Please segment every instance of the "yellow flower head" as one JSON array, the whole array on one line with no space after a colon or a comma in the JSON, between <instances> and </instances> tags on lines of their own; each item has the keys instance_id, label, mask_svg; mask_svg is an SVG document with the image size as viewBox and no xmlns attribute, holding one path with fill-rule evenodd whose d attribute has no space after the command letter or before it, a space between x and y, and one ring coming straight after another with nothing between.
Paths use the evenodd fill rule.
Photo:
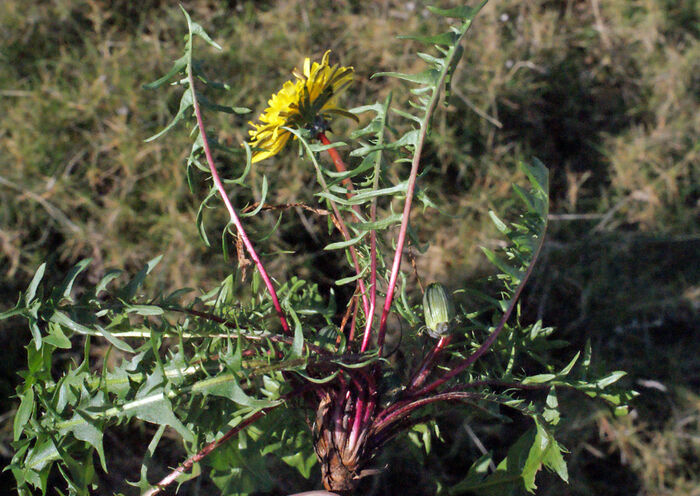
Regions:
<instances>
[{"instance_id":1,"label":"yellow flower head","mask_svg":"<svg viewBox=\"0 0 700 496\"><path fill-rule=\"evenodd\" d=\"M352 82L353 68L335 65L331 67L328 62L330 49L323 56L321 63L311 63L309 58L304 59L303 72L294 69L295 81L287 81L279 92L273 95L268 102L268 107L259 117L260 124L250 122L254 129L249 131L251 147L258 149L252 157L253 164L278 153L289 140L291 133L282 127L301 128L323 122L334 114L342 115L357 120L356 116L337 106L337 94Z\"/></svg>"}]
</instances>

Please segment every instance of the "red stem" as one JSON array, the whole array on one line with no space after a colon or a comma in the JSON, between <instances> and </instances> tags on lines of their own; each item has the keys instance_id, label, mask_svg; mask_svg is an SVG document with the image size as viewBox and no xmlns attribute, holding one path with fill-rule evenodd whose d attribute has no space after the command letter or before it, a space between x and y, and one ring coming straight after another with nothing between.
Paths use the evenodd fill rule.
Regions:
<instances>
[{"instance_id":1,"label":"red stem","mask_svg":"<svg viewBox=\"0 0 700 496\"><path fill-rule=\"evenodd\" d=\"M272 282L245 231L236 212L227 195L216 168L205 131L199 103L196 96L193 73L190 66L188 66L189 89L192 93L193 105L199 131L201 136L206 159L208 163L214 184L217 188L228 211L231 219L248 252L253 260L270 294L274 307L278 314L283 330L288 334L292 333L280 304Z\"/></svg>"},{"instance_id":2,"label":"red stem","mask_svg":"<svg viewBox=\"0 0 700 496\"><path fill-rule=\"evenodd\" d=\"M350 239L350 235L337 207L334 202L330 201L331 205L337 220L337 224L346 241ZM335 148L329 148L328 151L335 164L336 169L340 172L345 172L347 169L340 156ZM370 310L363 278L359 278L357 282L359 287L363 304L363 309L367 317ZM348 246L354 267L358 275L361 273L356 250L354 246ZM330 145L331 143L324 133L319 133L318 137L324 145ZM359 206L355 205L352 207L359 215ZM341 182L344 183L350 181L348 178ZM347 195L349 199L352 195L349 191ZM349 190L352 190L352 183L350 182Z\"/></svg>"},{"instance_id":3,"label":"red stem","mask_svg":"<svg viewBox=\"0 0 700 496\"><path fill-rule=\"evenodd\" d=\"M210 443L197 453L193 455L171 472L153 487L141 495L144 496L153 496L159 493L175 481L180 476L192 468L192 466L200 461L209 454L243 429L263 416L272 409L276 408L281 405L277 405L259 411L230 430L219 439Z\"/></svg>"},{"instance_id":4,"label":"red stem","mask_svg":"<svg viewBox=\"0 0 700 496\"><path fill-rule=\"evenodd\" d=\"M377 422L373 427L375 435L385 429L393 423L407 416L416 409L426 405L440 401L455 401L478 397L478 393L456 391L454 392L448 392L437 394L428 398L424 398L405 403L400 406L396 405L397 407L387 414L386 411L381 413L378 418L384 417L382 420Z\"/></svg>"},{"instance_id":5,"label":"red stem","mask_svg":"<svg viewBox=\"0 0 700 496\"><path fill-rule=\"evenodd\" d=\"M347 172L347 169L335 146L327 149L327 151L333 161L337 171L341 173ZM320 132L317 137L323 144L327 146L332 144L324 132ZM340 183L347 187L349 191L354 190L352 182L349 178L344 179ZM352 193L347 193L348 198L352 197ZM353 206L356 208L358 206Z\"/></svg>"},{"instance_id":6,"label":"red stem","mask_svg":"<svg viewBox=\"0 0 700 496\"><path fill-rule=\"evenodd\" d=\"M413 389L421 386L425 381L432 370L432 365L441 351L451 342L453 336L449 335L441 337L435 346L431 351L424 359L414 375L407 388L409 392Z\"/></svg>"}]
</instances>

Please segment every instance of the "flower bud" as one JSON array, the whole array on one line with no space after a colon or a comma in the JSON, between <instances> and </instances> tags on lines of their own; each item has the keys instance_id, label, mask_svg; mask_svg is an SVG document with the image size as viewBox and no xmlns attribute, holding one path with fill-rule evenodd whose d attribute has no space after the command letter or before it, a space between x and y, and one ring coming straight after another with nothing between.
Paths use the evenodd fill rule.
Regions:
<instances>
[{"instance_id":1,"label":"flower bud","mask_svg":"<svg viewBox=\"0 0 700 496\"><path fill-rule=\"evenodd\" d=\"M423 304L425 316L425 320L429 335L434 338L438 338L447 333L450 327L450 322L455 314L454 305L451 296L442 284L438 283L432 283L426 288L423 299Z\"/></svg>"}]
</instances>

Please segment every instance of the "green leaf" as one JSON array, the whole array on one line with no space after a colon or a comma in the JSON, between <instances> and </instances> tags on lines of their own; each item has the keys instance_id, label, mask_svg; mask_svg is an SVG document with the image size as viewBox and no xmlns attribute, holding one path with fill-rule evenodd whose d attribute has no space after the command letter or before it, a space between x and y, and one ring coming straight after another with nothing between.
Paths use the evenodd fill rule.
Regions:
<instances>
[{"instance_id":1,"label":"green leaf","mask_svg":"<svg viewBox=\"0 0 700 496\"><path fill-rule=\"evenodd\" d=\"M554 374L550 374L546 373L544 374L540 374L528 377L522 380L522 384L539 384L548 382L558 377Z\"/></svg>"},{"instance_id":2,"label":"green leaf","mask_svg":"<svg viewBox=\"0 0 700 496\"><path fill-rule=\"evenodd\" d=\"M154 305L129 305L125 308L127 313L135 313L139 315L146 316L152 316L163 315L164 311L161 307Z\"/></svg>"},{"instance_id":3,"label":"green leaf","mask_svg":"<svg viewBox=\"0 0 700 496\"><path fill-rule=\"evenodd\" d=\"M146 264L126 286L121 292L121 296L128 301L134 298L138 290L142 285L145 279L145 278L160 261L162 258L162 254L150 260Z\"/></svg>"},{"instance_id":4,"label":"green leaf","mask_svg":"<svg viewBox=\"0 0 700 496\"><path fill-rule=\"evenodd\" d=\"M191 19L187 14L188 25L189 23L191 35L196 35L202 38L206 42L210 45L218 49L218 50L222 50L222 47L212 40L206 32L201 25L195 22L191 21Z\"/></svg>"},{"instance_id":5,"label":"green leaf","mask_svg":"<svg viewBox=\"0 0 700 496\"><path fill-rule=\"evenodd\" d=\"M188 109L193 106L193 98L191 89L187 89L183 94L180 101L180 105L177 113L166 127L154 135L144 140L146 142L154 141L169 131L186 116Z\"/></svg>"},{"instance_id":6,"label":"green leaf","mask_svg":"<svg viewBox=\"0 0 700 496\"><path fill-rule=\"evenodd\" d=\"M304 339L301 322L292 308L290 307L288 310L295 324L294 333L293 344L290 353L289 358L293 359L302 357L303 346L304 344Z\"/></svg>"},{"instance_id":7,"label":"green leaf","mask_svg":"<svg viewBox=\"0 0 700 496\"><path fill-rule=\"evenodd\" d=\"M489 211L488 213L496 227L500 232L507 235L510 231L510 230L506 224L499 218L497 216L494 211Z\"/></svg>"},{"instance_id":8,"label":"green leaf","mask_svg":"<svg viewBox=\"0 0 700 496\"><path fill-rule=\"evenodd\" d=\"M24 462L24 467L39 472L51 462L60 459L60 455L53 441L42 436L42 437L38 439L36 444L30 449Z\"/></svg>"},{"instance_id":9,"label":"green leaf","mask_svg":"<svg viewBox=\"0 0 700 496\"><path fill-rule=\"evenodd\" d=\"M524 487L527 491L532 493L537 487L535 482L536 474L544 466L554 471L566 482L568 478L567 468L562 455L562 450L552 435L535 419L536 427L521 437L509 451L506 463L509 472L520 472Z\"/></svg>"},{"instance_id":10,"label":"green leaf","mask_svg":"<svg viewBox=\"0 0 700 496\"><path fill-rule=\"evenodd\" d=\"M105 274L96 286L95 291L95 295L98 296L102 291L106 290L107 285L113 280L121 275L123 271L115 269L109 269Z\"/></svg>"},{"instance_id":11,"label":"green leaf","mask_svg":"<svg viewBox=\"0 0 700 496\"><path fill-rule=\"evenodd\" d=\"M424 71L416 74L407 74L395 72L382 72L373 74L371 78L386 76L389 77L393 77L402 80L408 81L416 84L425 85L432 87L436 86L440 78L440 72L434 69L428 69Z\"/></svg>"},{"instance_id":12,"label":"green leaf","mask_svg":"<svg viewBox=\"0 0 700 496\"><path fill-rule=\"evenodd\" d=\"M577 361L580 356L580 351L576 353L576 354L569 363L566 367L559 372L558 376L561 377L567 376L573 368Z\"/></svg>"},{"instance_id":13,"label":"green leaf","mask_svg":"<svg viewBox=\"0 0 700 496\"><path fill-rule=\"evenodd\" d=\"M31 417L34 409L34 394L33 389L30 388L21 395L20 394L21 401L14 418L13 429L13 441L18 441L27 423Z\"/></svg>"},{"instance_id":14,"label":"green leaf","mask_svg":"<svg viewBox=\"0 0 700 496\"><path fill-rule=\"evenodd\" d=\"M214 185L212 187L207 195L200 204L196 217L196 223L200 237L206 246L210 248L210 243L208 238L204 224L204 211L209 201L218 194L218 190Z\"/></svg>"},{"instance_id":15,"label":"green leaf","mask_svg":"<svg viewBox=\"0 0 700 496\"><path fill-rule=\"evenodd\" d=\"M214 377L197 382L192 388L193 391L222 397L226 398L239 405L256 409L264 408L276 405L280 402L274 401L257 399L250 396L240 387L234 374L225 373Z\"/></svg>"},{"instance_id":16,"label":"green leaf","mask_svg":"<svg viewBox=\"0 0 700 496\"><path fill-rule=\"evenodd\" d=\"M558 424L560 417L558 401L555 388L552 387L547 397L543 414L543 418L547 421L548 424L554 426Z\"/></svg>"},{"instance_id":17,"label":"green leaf","mask_svg":"<svg viewBox=\"0 0 700 496\"><path fill-rule=\"evenodd\" d=\"M130 353L135 353L132 347L125 342L118 338L102 327L96 324L96 334L97 334L103 337L119 350L124 351Z\"/></svg>"},{"instance_id":18,"label":"green leaf","mask_svg":"<svg viewBox=\"0 0 700 496\"><path fill-rule=\"evenodd\" d=\"M46 263L42 263L37 270L30 283L25 294L25 303L28 305L34 298L36 294L37 289L45 273Z\"/></svg>"},{"instance_id":19,"label":"green leaf","mask_svg":"<svg viewBox=\"0 0 700 496\"><path fill-rule=\"evenodd\" d=\"M190 442L194 441L194 436L182 423L175 415L173 411L172 405L162 386L151 390L147 387L140 389L136 396L135 400L124 405L122 409L127 415L132 415L145 421L153 423L157 425L170 425L185 441ZM147 381L150 383L154 377L162 379L162 375L158 372L151 375ZM148 393L142 393L145 389Z\"/></svg>"},{"instance_id":20,"label":"green leaf","mask_svg":"<svg viewBox=\"0 0 700 496\"><path fill-rule=\"evenodd\" d=\"M604 377L600 379L595 382L595 386L601 389L603 389L611 385L616 382L628 373L624 371L615 371Z\"/></svg>"},{"instance_id":21,"label":"green leaf","mask_svg":"<svg viewBox=\"0 0 700 496\"><path fill-rule=\"evenodd\" d=\"M441 45L450 46L454 44L458 37L455 32L449 31L434 35L402 35L397 38L402 39L414 40L427 45ZM385 74L384 72L379 74Z\"/></svg>"},{"instance_id":22,"label":"green leaf","mask_svg":"<svg viewBox=\"0 0 700 496\"><path fill-rule=\"evenodd\" d=\"M85 270L92 260L89 258L81 261L74 266L68 273L60 285L54 290L55 294L59 295L63 298L71 300L70 295L74 282L78 275Z\"/></svg>"},{"instance_id":23,"label":"green leaf","mask_svg":"<svg viewBox=\"0 0 700 496\"><path fill-rule=\"evenodd\" d=\"M354 282L363 277L364 274L367 268L366 266L365 268L361 273L351 276L339 279L334 282L335 285L340 286L348 284Z\"/></svg>"},{"instance_id":24,"label":"green leaf","mask_svg":"<svg viewBox=\"0 0 700 496\"><path fill-rule=\"evenodd\" d=\"M485 254L489 261L502 271L503 273L507 274L512 277L516 281L520 281L523 275L521 271L511 266L504 261L492 251L485 247L480 247Z\"/></svg>"},{"instance_id":25,"label":"green leaf","mask_svg":"<svg viewBox=\"0 0 700 496\"><path fill-rule=\"evenodd\" d=\"M354 245L360 242L365 236L367 233L366 231L358 236L350 239L332 243L329 244L324 247L324 250L334 250L346 248L350 246Z\"/></svg>"},{"instance_id":26,"label":"green leaf","mask_svg":"<svg viewBox=\"0 0 700 496\"><path fill-rule=\"evenodd\" d=\"M182 71L187 67L188 58L185 54L184 56L174 62L173 66L168 73L163 76L157 80L150 83L144 84L142 87L149 90L156 89L160 87L178 73Z\"/></svg>"},{"instance_id":27,"label":"green leaf","mask_svg":"<svg viewBox=\"0 0 700 496\"><path fill-rule=\"evenodd\" d=\"M71 425L70 429L65 429L62 435L69 431L78 439L87 443L94 447L98 454L103 470L107 471L106 463L103 445L103 433L94 420L87 415L78 410L74 412L73 416L69 421Z\"/></svg>"},{"instance_id":28,"label":"green leaf","mask_svg":"<svg viewBox=\"0 0 700 496\"><path fill-rule=\"evenodd\" d=\"M260 199L256 208L250 212L246 213L241 213L240 216L243 217L251 217L256 215L260 212L264 205L268 190L268 183L265 175L263 175L263 179L261 188Z\"/></svg>"},{"instance_id":29,"label":"green leaf","mask_svg":"<svg viewBox=\"0 0 700 496\"><path fill-rule=\"evenodd\" d=\"M69 339L65 335L59 325L54 325L50 324L49 327L49 335L43 338L44 342L61 349L70 349L72 345Z\"/></svg>"}]
</instances>

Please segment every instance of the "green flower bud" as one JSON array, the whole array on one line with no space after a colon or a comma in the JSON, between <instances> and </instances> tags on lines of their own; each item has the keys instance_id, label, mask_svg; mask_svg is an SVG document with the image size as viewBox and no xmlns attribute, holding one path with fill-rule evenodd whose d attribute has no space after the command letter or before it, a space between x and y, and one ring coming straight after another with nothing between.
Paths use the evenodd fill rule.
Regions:
<instances>
[{"instance_id":1,"label":"green flower bud","mask_svg":"<svg viewBox=\"0 0 700 496\"><path fill-rule=\"evenodd\" d=\"M428 329L428 333L431 337L438 338L447 333L450 328L450 322L453 318L455 314L454 305L451 296L442 284L438 283L432 283L426 288L423 299L423 303L426 325Z\"/></svg>"}]
</instances>

